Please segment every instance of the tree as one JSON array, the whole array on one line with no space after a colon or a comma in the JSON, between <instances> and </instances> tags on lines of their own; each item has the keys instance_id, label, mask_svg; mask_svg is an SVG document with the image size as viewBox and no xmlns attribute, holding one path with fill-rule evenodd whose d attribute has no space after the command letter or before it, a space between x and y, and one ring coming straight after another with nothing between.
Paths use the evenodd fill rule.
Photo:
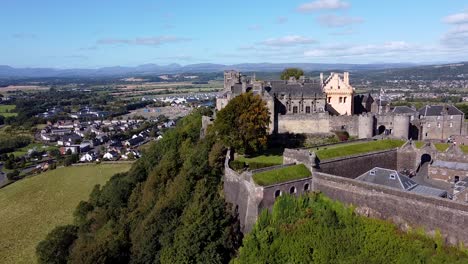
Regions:
<instances>
[{"instance_id":1,"label":"tree","mask_svg":"<svg viewBox=\"0 0 468 264\"><path fill-rule=\"evenodd\" d=\"M270 120L269 111L265 103L259 95L249 92L240 95L231 100L226 107L219 112L215 121L214 128L226 146L234 148L240 153L249 153L254 152L265 146L267 142L267 131Z\"/></svg>"},{"instance_id":2,"label":"tree","mask_svg":"<svg viewBox=\"0 0 468 264\"><path fill-rule=\"evenodd\" d=\"M40 242L36 248L36 254L38 259L38 263L54 263L58 264L63 263L67 263L67 259L69 255L69 248L73 243L77 237L77 226L68 225L66 226L61 226L57 227L52 231L47 236L45 240Z\"/></svg>"},{"instance_id":3,"label":"tree","mask_svg":"<svg viewBox=\"0 0 468 264\"><path fill-rule=\"evenodd\" d=\"M296 68L286 68L281 74L281 79L284 80L289 80L290 77L294 77L297 79L304 75L304 71L302 69Z\"/></svg>"}]
</instances>

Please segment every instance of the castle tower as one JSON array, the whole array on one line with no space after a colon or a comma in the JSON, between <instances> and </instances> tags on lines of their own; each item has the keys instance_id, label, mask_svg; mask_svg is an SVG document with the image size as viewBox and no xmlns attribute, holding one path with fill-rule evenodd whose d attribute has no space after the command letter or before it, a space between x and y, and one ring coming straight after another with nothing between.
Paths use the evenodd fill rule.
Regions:
<instances>
[{"instance_id":1,"label":"castle tower","mask_svg":"<svg viewBox=\"0 0 468 264\"><path fill-rule=\"evenodd\" d=\"M240 82L240 73L234 70L224 71L224 90L226 91L230 91L232 86L235 84Z\"/></svg>"},{"instance_id":2,"label":"castle tower","mask_svg":"<svg viewBox=\"0 0 468 264\"><path fill-rule=\"evenodd\" d=\"M328 78L322 82L322 87L324 92L327 96L327 106L330 112L340 115L352 115L354 111L353 107L354 103L354 88L350 85L349 80L349 73L345 71L343 75L332 72ZM323 76L321 73L321 80L323 80Z\"/></svg>"}]
</instances>

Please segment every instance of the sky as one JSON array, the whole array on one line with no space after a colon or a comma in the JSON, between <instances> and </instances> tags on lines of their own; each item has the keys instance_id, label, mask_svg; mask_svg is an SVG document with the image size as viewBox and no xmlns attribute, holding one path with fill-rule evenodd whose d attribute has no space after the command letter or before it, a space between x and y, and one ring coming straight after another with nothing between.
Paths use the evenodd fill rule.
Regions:
<instances>
[{"instance_id":1,"label":"sky","mask_svg":"<svg viewBox=\"0 0 468 264\"><path fill-rule=\"evenodd\" d=\"M468 61L468 0L426 0L422 1L396 0L244 0L230 1L208 0L41 0L0 0L0 64L16 67L93 68L111 66L133 66L151 63L164 65L169 64L220 63L225 64L270 62L275 63L293 62L318 63L430 63Z\"/></svg>"}]
</instances>

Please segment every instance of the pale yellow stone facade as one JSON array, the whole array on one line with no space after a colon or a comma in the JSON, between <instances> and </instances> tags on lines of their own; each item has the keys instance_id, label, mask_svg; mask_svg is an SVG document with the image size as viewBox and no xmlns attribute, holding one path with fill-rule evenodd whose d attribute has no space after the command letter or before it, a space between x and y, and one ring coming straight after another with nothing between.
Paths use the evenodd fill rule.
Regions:
<instances>
[{"instance_id":1,"label":"pale yellow stone facade","mask_svg":"<svg viewBox=\"0 0 468 264\"><path fill-rule=\"evenodd\" d=\"M332 113L340 115L353 115L353 108L354 88L350 85L349 80L349 73L345 71L343 75L336 73L332 72L330 76L325 80L323 80L323 74L320 75L323 86L323 90L327 97L327 110Z\"/></svg>"}]
</instances>

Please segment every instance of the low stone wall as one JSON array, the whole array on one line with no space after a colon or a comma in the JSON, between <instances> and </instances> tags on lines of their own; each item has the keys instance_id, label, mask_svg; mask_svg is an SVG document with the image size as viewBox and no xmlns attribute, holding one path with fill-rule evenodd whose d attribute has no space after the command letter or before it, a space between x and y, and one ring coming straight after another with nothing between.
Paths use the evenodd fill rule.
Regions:
<instances>
[{"instance_id":1,"label":"low stone wall","mask_svg":"<svg viewBox=\"0 0 468 264\"><path fill-rule=\"evenodd\" d=\"M317 172L313 174L313 188L331 198L338 201L355 206L358 212L364 212L367 216L390 220L399 225L401 229L406 229L410 226L414 228L423 227L427 232L432 233L439 229L449 244L456 244L460 242L468 245L468 234L467 230L468 222L468 205L462 203L451 201L446 199L424 196L382 186Z\"/></svg>"},{"instance_id":2,"label":"low stone wall","mask_svg":"<svg viewBox=\"0 0 468 264\"><path fill-rule=\"evenodd\" d=\"M289 164L293 163L298 164L302 164L306 165L312 172L313 163L314 165L316 157L314 153L309 151L308 149L285 149L283 153L283 164Z\"/></svg>"},{"instance_id":3,"label":"low stone wall","mask_svg":"<svg viewBox=\"0 0 468 264\"><path fill-rule=\"evenodd\" d=\"M315 167L314 171L326 173L353 179L374 168L375 167L379 167L397 170L397 149L392 149L390 150L373 152L362 154L343 157L322 161Z\"/></svg>"}]
</instances>

